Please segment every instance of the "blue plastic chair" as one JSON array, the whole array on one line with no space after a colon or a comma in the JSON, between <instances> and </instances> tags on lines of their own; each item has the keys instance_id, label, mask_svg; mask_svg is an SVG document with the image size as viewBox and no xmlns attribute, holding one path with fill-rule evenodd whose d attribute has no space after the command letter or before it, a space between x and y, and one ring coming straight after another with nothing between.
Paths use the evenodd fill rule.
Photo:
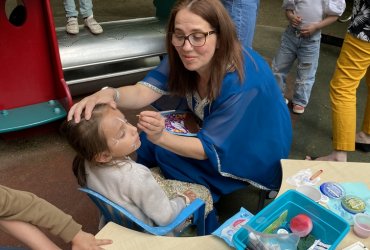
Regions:
<instances>
[{"instance_id":1,"label":"blue plastic chair","mask_svg":"<svg viewBox=\"0 0 370 250\"><path fill-rule=\"evenodd\" d=\"M99 209L101 214L104 216L106 223L111 221L122 226L139 231L145 231L151 234L156 235L166 235L170 233L173 233L175 229L183 223L190 217L193 215L191 225L196 225L197 235L200 236L205 234L205 222L204 218L205 208L205 204L202 200L198 198L181 211L181 213L169 224L165 226L151 226L146 224L142 221L131 214L131 213L121 206L113 202L104 196L97 192L91 189L85 187L83 188L79 188L79 190L87 194Z\"/></svg>"}]
</instances>

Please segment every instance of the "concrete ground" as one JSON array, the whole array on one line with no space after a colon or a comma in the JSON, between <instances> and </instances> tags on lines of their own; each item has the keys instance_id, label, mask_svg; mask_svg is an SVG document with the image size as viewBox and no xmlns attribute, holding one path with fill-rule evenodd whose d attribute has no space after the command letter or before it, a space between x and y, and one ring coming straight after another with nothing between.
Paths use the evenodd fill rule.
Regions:
<instances>
[{"instance_id":1,"label":"concrete ground","mask_svg":"<svg viewBox=\"0 0 370 250\"><path fill-rule=\"evenodd\" d=\"M98 222L98 213L95 207L85 195L77 191L77 184L71 170L71 165L74 153L57 132L53 131L30 137L22 137L11 140L0 139L0 184L15 188L32 192L54 204L67 213L72 215L76 221L82 224L84 230L96 234ZM319 66L316 82L313 88L310 102L304 114L300 115L291 114L294 132L292 149L289 158L294 159L303 159L306 154L320 156L331 152L331 112L329 96L329 83L341 48L322 43ZM279 44L280 36L287 24L283 13L280 7L282 0L261 0L258 22L254 43L254 48L270 62ZM151 1L125 0L113 1L94 0L94 15L99 22L149 16L154 16L155 10ZM239 210L241 205L253 212L257 211L258 192L251 188L246 192L238 192L223 199L219 207L221 220L227 218ZM64 12L61 0L51 0L56 27L65 26ZM357 128L360 130L366 97L366 90L364 84L360 84L358 95L358 107ZM343 37L348 24L339 22L324 30L324 33L338 37ZM359 162L369 162L369 155L358 151L349 153L348 161ZM0 234L0 246L22 246L17 242L4 234ZM64 249L70 249L69 245L64 243L56 237L52 237L59 246ZM138 111L128 111L127 114L131 122L135 123L135 115ZM290 78L291 84L294 79L294 71L292 71ZM76 101L81 97L74 97ZM102 82L102 86L107 84Z\"/></svg>"}]
</instances>

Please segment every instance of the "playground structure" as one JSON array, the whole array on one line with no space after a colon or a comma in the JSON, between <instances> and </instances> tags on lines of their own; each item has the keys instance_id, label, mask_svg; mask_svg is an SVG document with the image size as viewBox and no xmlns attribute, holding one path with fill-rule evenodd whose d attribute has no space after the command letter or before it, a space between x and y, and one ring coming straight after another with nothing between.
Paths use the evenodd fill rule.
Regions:
<instances>
[{"instance_id":1,"label":"playground structure","mask_svg":"<svg viewBox=\"0 0 370 250\"><path fill-rule=\"evenodd\" d=\"M8 135L13 132L26 129L33 128L40 125L50 124L65 117L67 111L70 107L72 103L71 95L64 79L60 61L58 45L49 1L45 0L23 0L23 5L16 7L10 14L6 12L6 0L0 0L0 25L2 36L0 43L1 62L0 67L0 135Z\"/></svg>"},{"instance_id":2,"label":"playground structure","mask_svg":"<svg viewBox=\"0 0 370 250\"><path fill-rule=\"evenodd\" d=\"M142 79L148 71L154 68L159 63L160 59L165 53L165 23L155 17L148 17L100 23L104 30L103 34L96 36L93 35L85 29L82 29L78 35L70 35L66 33L64 28L57 28L56 32L59 44L62 65L66 82L73 96L94 92L98 90L102 87L102 82L109 83L110 86L115 87L134 83Z\"/></svg>"},{"instance_id":3,"label":"playground structure","mask_svg":"<svg viewBox=\"0 0 370 250\"><path fill-rule=\"evenodd\" d=\"M143 78L145 74L159 63L160 59L165 53L164 31L165 23L162 18L150 17L101 23L104 33L96 37L84 29L77 35L70 35L66 33L64 28L55 28L49 0L29 0L17 1L14 7L5 6L13 1L0 0L0 26L8 38L0 40L0 52L2 56L0 86L0 136L7 136L16 132L51 123L64 118L72 103L71 94L75 96L94 92L101 88L102 82L109 82L110 86L115 87L133 83Z\"/></svg>"}]
</instances>

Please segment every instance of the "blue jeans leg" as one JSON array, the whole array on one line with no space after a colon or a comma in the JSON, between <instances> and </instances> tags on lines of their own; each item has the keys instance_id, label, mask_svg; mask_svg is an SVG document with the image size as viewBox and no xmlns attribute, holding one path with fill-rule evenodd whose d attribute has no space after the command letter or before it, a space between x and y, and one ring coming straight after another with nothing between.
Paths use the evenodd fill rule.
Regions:
<instances>
[{"instance_id":1,"label":"blue jeans leg","mask_svg":"<svg viewBox=\"0 0 370 250\"><path fill-rule=\"evenodd\" d=\"M67 19L69 17L78 16L78 11L76 9L75 1L73 0L64 0L64 7L66 14Z\"/></svg>"},{"instance_id":2,"label":"blue jeans leg","mask_svg":"<svg viewBox=\"0 0 370 250\"><path fill-rule=\"evenodd\" d=\"M298 58L297 73L292 103L306 107L310 99L311 91L315 81L315 77L318 65L319 56L320 48L320 39L313 39L307 38L302 40L302 42L297 54Z\"/></svg>"},{"instance_id":3,"label":"blue jeans leg","mask_svg":"<svg viewBox=\"0 0 370 250\"><path fill-rule=\"evenodd\" d=\"M252 47L257 17L259 4L259 0L222 0L225 7L228 11L234 22L237 32L239 39L244 47Z\"/></svg>"},{"instance_id":4,"label":"blue jeans leg","mask_svg":"<svg viewBox=\"0 0 370 250\"><path fill-rule=\"evenodd\" d=\"M79 0L80 6L80 13L83 18L89 17L89 16L93 15L92 7L93 8L92 0Z\"/></svg>"},{"instance_id":5,"label":"blue jeans leg","mask_svg":"<svg viewBox=\"0 0 370 250\"><path fill-rule=\"evenodd\" d=\"M272 61L272 70L275 77L283 94L285 94L286 84L286 79L289 72L293 64L297 57L298 39L290 30L286 30L283 34L281 40L281 44L279 49Z\"/></svg>"}]
</instances>

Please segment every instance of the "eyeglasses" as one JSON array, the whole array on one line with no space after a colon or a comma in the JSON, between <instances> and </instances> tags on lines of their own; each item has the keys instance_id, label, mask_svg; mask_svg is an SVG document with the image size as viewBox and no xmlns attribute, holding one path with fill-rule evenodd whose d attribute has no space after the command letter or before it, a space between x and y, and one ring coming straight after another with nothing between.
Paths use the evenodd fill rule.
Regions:
<instances>
[{"instance_id":1,"label":"eyeglasses","mask_svg":"<svg viewBox=\"0 0 370 250\"><path fill-rule=\"evenodd\" d=\"M177 47L182 47L185 43L186 40L188 40L190 44L194 47L203 47L206 42L206 37L208 36L216 33L216 31L210 31L208 32L196 32L192 33L187 36L181 35L180 34L172 33L172 44Z\"/></svg>"}]
</instances>

